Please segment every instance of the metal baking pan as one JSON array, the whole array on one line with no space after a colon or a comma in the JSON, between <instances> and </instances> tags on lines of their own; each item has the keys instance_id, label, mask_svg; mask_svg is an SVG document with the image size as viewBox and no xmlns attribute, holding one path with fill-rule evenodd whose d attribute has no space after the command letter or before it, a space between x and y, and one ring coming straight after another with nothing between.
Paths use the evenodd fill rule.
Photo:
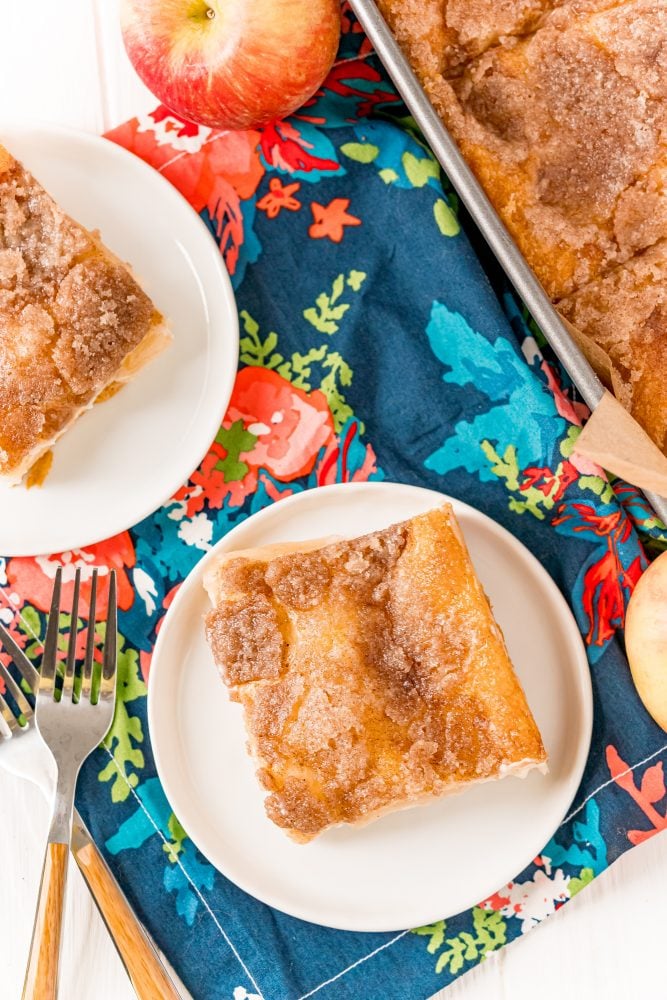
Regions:
<instances>
[{"instance_id":1,"label":"metal baking pan","mask_svg":"<svg viewBox=\"0 0 667 1000\"><path fill-rule=\"evenodd\" d=\"M605 389L586 358L570 336L548 296L503 223L430 102L420 83L373 0L350 0L350 5L388 73L454 188L520 297L527 307L589 408L592 412L601 400ZM645 491L645 496L661 520L667 524L667 499Z\"/></svg>"}]
</instances>

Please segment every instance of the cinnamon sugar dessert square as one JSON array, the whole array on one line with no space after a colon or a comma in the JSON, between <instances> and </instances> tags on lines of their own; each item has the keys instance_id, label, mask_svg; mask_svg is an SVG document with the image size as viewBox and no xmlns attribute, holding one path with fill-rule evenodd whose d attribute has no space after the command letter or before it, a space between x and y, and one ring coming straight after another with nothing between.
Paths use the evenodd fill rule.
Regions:
<instances>
[{"instance_id":1,"label":"cinnamon sugar dessert square","mask_svg":"<svg viewBox=\"0 0 667 1000\"><path fill-rule=\"evenodd\" d=\"M268 793L265 804L268 816L298 842L305 842L337 824L364 824L385 813L422 803L479 783L545 766L547 754L450 506L445 506L375 533L347 541L285 544L223 555L207 572L204 583L214 606L205 619L206 634L219 670L232 698L243 705L249 745L261 784Z\"/></svg>"},{"instance_id":2,"label":"cinnamon sugar dessert square","mask_svg":"<svg viewBox=\"0 0 667 1000\"><path fill-rule=\"evenodd\" d=\"M101 242L99 238L68 217L45 190L4 147L0 146L0 477L11 483L19 483L71 424L103 394L110 395L114 386L130 379L170 342L171 337L162 316L128 270Z\"/></svg>"}]
</instances>

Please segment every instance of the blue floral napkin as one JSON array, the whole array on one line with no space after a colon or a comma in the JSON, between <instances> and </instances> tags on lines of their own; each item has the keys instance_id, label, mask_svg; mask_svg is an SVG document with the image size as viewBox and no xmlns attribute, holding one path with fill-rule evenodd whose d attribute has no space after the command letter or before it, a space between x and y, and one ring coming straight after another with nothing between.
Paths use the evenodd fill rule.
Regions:
<instances>
[{"instance_id":1,"label":"blue floral napkin","mask_svg":"<svg viewBox=\"0 0 667 1000\"><path fill-rule=\"evenodd\" d=\"M170 501L130 531L84 550L35 559L15 558L1 562L1 616L32 658L39 658L55 567L81 565L88 580L93 566L117 568L120 580L120 686L117 719L106 745L85 765L77 803L128 897L197 1000L424 999L559 908L622 853L667 825L664 772L667 738L645 712L632 685L621 642L625 604L650 552L665 546L667 535L633 488L607 479L572 452L585 412L528 316L498 277L497 270L459 213L456 199L353 20L346 16L341 55L321 91L297 116L257 131L227 134L181 123L162 108L115 129L109 137L143 157L177 186L206 221L232 275L241 319L241 367L226 419L203 463ZM427 927L386 934L341 933L292 919L246 896L207 864L174 816L156 775L146 723L146 693L156 632L179 584L211 545L248 515L281 498L317 485L382 478L430 487L463 499L502 523L539 557L571 604L587 648L595 695L595 724L590 759L570 813L529 868L470 911Z\"/></svg>"}]
</instances>

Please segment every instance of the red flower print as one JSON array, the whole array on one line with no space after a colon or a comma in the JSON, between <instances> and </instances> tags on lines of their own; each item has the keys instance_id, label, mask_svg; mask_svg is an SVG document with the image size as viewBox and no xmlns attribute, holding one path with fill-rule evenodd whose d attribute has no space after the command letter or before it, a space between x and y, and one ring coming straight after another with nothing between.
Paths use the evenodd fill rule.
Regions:
<instances>
[{"instance_id":1,"label":"red flower print","mask_svg":"<svg viewBox=\"0 0 667 1000\"><path fill-rule=\"evenodd\" d=\"M624 592L631 593L644 570L639 555L626 570L621 566L616 554L610 544L606 553L585 572L584 581L583 607L590 623L586 639L587 643L602 646L613 637L616 627L624 622L625 606Z\"/></svg>"},{"instance_id":2,"label":"red flower print","mask_svg":"<svg viewBox=\"0 0 667 1000\"><path fill-rule=\"evenodd\" d=\"M377 468L376 457L371 445L366 445L364 460L361 466L352 473L348 466L348 457L351 445L354 439L359 433L359 424L355 421L351 421L347 429L343 440L334 437L324 452L316 470L317 486L327 485L337 482L348 482L367 481Z\"/></svg>"},{"instance_id":3,"label":"red flower print","mask_svg":"<svg viewBox=\"0 0 667 1000\"><path fill-rule=\"evenodd\" d=\"M341 169L336 161L313 155L310 151L313 147L290 121L285 120L266 124L258 136L260 150L267 164L289 173L318 171L333 172Z\"/></svg>"},{"instance_id":4,"label":"red flower print","mask_svg":"<svg viewBox=\"0 0 667 1000\"><path fill-rule=\"evenodd\" d=\"M235 507L257 489L261 469L265 470L276 480L287 483L312 472L320 450L330 448L336 441L333 421L326 397L319 389L307 393L294 386L276 372L259 367L250 366L239 372L222 430L201 466L192 476L190 484L178 493L175 499L184 504L187 517L201 510L207 501L215 509L221 508L226 496ZM236 441L238 450L239 433L249 440L231 458L229 448L232 436Z\"/></svg>"},{"instance_id":5,"label":"red flower print","mask_svg":"<svg viewBox=\"0 0 667 1000\"><path fill-rule=\"evenodd\" d=\"M360 99L355 112L358 118L364 118L370 115L378 104L390 104L400 100L399 96L389 88L377 69L361 58L353 60L342 60L334 64L323 85L324 89L345 98L354 95ZM315 97L306 103L306 109L314 102ZM298 113L299 117L305 117L303 110ZM376 85L371 89L372 84Z\"/></svg>"},{"instance_id":6,"label":"red flower print","mask_svg":"<svg viewBox=\"0 0 667 1000\"><path fill-rule=\"evenodd\" d=\"M651 823L649 830L629 830L627 834L628 840L635 845L643 842L658 832L667 828L667 813L658 811L656 807L665 798L666 792L662 760L646 769L639 785L635 784L632 768L627 765L613 745L608 745L606 751L606 760L612 778L619 787L629 795Z\"/></svg>"},{"instance_id":7,"label":"red flower print","mask_svg":"<svg viewBox=\"0 0 667 1000\"><path fill-rule=\"evenodd\" d=\"M583 575L581 601L589 625L586 640L589 645L603 647L613 636L617 628L623 625L626 603L646 564L642 549L630 560L624 553L623 546L630 538L632 525L622 511L616 510L604 515L598 514L592 505L584 503L573 503L560 508L559 515L552 522L554 526L563 526L569 534L592 538L602 551L601 555L587 567Z\"/></svg>"},{"instance_id":8,"label":"red flower print","mask_svg":"<svg viewBox=\"0 0 667 1000\"><path fill-rule=\"evenodd\" d=\"M135 553L129 533L124 532L113 538L92 546L51 556L41 556L32 558L22 557L10 559L7 568L8 580L25 601L42 611L49 611L55 575L58 566L63 569L62 606L66 611L70 608L73 594L75 570L81 569L81 588L79 604L79 615L86 618L89 613L89 604L92 574L94 569L98 570L98 592L96 606L96 620L106 619L108 590L105 579L110 569L116 569L118 592L118 605L121 610L128 610L134 601L134 591L127 572L135 564Z\"/></svg>"},{"instance_id":9,"label":"red flower print","mask_svg":"<svg viewBox=\"0 0 667 1000\"><path fill-rule=\"evenodd\" d=\"M108 133L108 137L130 150L152 165L174 185L200 214L206 210L213 226L230 275L235 273L240 249L244 238L244 225L241 203L254 195L265 172L258 150L259 131L234 131L206 130L206 138L199 141L197 128L184 124L184 131L178 130L179 120L174 118L176 125L169 129L169 135L178 136L181 144L190 141L193 145L187 149L165 144L165 118L159 110L150 116L150 127L136 118Z\"/></svg>"},{"instance_id":10,"label":"red flower print","mask_svg":"<svg viewBox=\"0 0 667 1000\"><path fill-rule=\"evenodd\" d=\"M344 0L341 6L341 32L343 35L350 34L363 34L363 29L355 17L347 0ZM364 35L359 50L359 55L361 56L373 51L370 41Z\"/></svg>"},{"instance_id":11,"label":"red flower print","mask_svg":"<svg viewBox=\"0 0 667 1000\"><path fill-rule=\"evenodd\" d=\"M347 213L347 209L350 203L349 199L338 198L332 200L327 207L313 201L311 208L314 220L308 231L311 238L315 239L328 238L337 243L342 241L345 226L356 226L361 225L361 220Z\"/></svg>"},{"instance_id":12,"label":"red flower print","mask_svg":"<svg viewBox=\"0 0 667 1000\"><path fill-rule=\"evenodd\" d=\"M549 467L529 467L524 470L525 479L520 486L520 491L525 491L533 486L546 496L555 501L560 501L570 484L578 480L579 474L572 464L567 460L560 464L555 473Z\"/></svg>"},{"instance_id":13,"label":"red flower print","mask_svg":"<svg viewBox=\"0 0 667 1000\"><path fill-rule=\"evenodd\" d=\"M558 413L569 422L579 427L591 412L583 403L575 402L568 397L562 387L560 376L554 368L544 359L540 366L547 380L548 388L552 392Z\"/></svg>"},{"instance_id":14,"label":"red flower print","mask_svg":"<svg viewBox=\"0 0 667 1000\"><path fill-rule=\"evenodd\" d=\"M243 458L253 468L264 468L279 481L288 482L310 473L314 466L318 453L334 436L333 421L326 397L319 389L308 393L295 387L276 372L261 368L249 367L239 372L226 418L230 423L242 418L245 428L257 437L256 445Z\"/></svg>"},{"instance_id":15,"label":"red flower print","mask_svg":"<svg viewBox=\"0 0 667 1000\"><path fill-rule=\"evenodd\" d=\"M301 185L297 182L283 186L279 178L272 178L269 183L269 192L262 197L257 203L257 207L265 212L270 219L276 218L283 208L292 211L296 211L301 207L301 203L292 195L299 190Z\"/></svg>"}]
</instances>

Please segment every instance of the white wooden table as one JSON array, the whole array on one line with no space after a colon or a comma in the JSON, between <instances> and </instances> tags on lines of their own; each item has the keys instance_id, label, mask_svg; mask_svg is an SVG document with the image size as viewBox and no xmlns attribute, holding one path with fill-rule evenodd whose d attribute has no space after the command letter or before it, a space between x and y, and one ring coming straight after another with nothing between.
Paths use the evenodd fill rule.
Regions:
<instances>
[{"instance_id":1,"label":"white wooden table","mask_svg":"<svg viewBox=\"0 0 667 1000\"><path fill-rule=\"evenodd\" d=\"M663 835L635 849L556 915L517 944L503 950L448 990L445 1000L488 1000L492 997L510 1000L560 1000L564 994L570 1000L625 1000L632 997L666 995L664 964L665 889L667 877L667 838ZM120 41L115 0L22 0L0 0L0 121L39 121L101 132L155 103L131 70ZM46 803L37 789L0 771L0 854L4 879L0 891L0 1000L19 1000L32 923L38 878L48 822ZM71 874L65 942L61 1000L130 1000L134 995L75 867Z\"/></svg>"}]
</instances>

